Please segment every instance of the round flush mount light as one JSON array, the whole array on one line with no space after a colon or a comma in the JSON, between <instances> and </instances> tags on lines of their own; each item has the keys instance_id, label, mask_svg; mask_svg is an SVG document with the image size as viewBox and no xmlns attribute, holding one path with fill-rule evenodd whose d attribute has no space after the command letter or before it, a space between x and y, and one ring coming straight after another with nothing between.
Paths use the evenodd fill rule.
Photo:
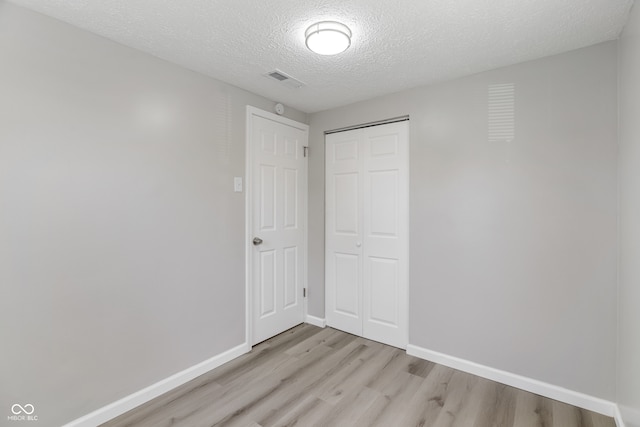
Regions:
<instances>
[{"instance_id":1,"label":"round flush mount light","mask_svg":"<svg viewBox=\"0 0 640 427\"><path fill-rule=\"evenodd\" d=\"M352 33L347 26L338 22L330 21L322 21L312 25L306 30L305 34L306 46L312 51L321 55L334 55L343 52L350 46Z\"/></svg>"}]
</instances>

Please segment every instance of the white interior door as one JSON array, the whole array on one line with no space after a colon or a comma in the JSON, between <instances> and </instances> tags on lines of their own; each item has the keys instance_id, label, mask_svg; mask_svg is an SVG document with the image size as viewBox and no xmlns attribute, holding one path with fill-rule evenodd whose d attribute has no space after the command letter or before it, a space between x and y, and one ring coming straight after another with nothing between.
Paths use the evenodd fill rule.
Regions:
<instances>
[{"instance_id":1,"label":"white interior door","mask_svg":"<svg viewBox=\"0 0 640 427\"><path fill-rule=\"evenodd\" d=\"M252 344L258 343L303 322L304 316L303 291L306 274L306 217L307 195L307 163L304 152L308 137L308 126L251 108L250 113L251 191L251 247L250 251L252 292Z\"/></svg>"},{"instance_id":2,"label":"white interior door","mask_svg":"<svg viewBox=\"0 0 640 427\"><path fill-rule=\"evenodd\" d=\"M342 330L402 348L406 347L408 340L408 200L408 121L326 135L326 256L327 324Z\"/></svg>"}]
</instances>

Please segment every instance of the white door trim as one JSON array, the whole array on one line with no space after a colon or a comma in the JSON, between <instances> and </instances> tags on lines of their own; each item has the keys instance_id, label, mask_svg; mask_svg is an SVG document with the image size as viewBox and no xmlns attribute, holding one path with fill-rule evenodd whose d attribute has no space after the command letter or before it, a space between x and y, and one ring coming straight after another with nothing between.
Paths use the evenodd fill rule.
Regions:
<instances>
[{"instance_id":1,"label":"white door trim","mask_svg":"<svg viewBox=\"0 0 640 427\"><path fill-rule=\"evenodd\" d=\"M253 117L260 117L305 131L308 136L309 126L299 122L247 105L246 110L245 166L245 251L245 336L246 342L251 347L253 340L253 259L254 253L251 241L253 230L252 188L253 176L252 164L253 152ZM303 261L304 269L303 276L303 287L307 289L308 281L307 273L308 268L308 166L307 164L307 185L305 189L306 195L301 216L304 221L304 245L305 249ZM307 314L308 297L303 297L303 319Z\"/></svg>"}]
</instances>

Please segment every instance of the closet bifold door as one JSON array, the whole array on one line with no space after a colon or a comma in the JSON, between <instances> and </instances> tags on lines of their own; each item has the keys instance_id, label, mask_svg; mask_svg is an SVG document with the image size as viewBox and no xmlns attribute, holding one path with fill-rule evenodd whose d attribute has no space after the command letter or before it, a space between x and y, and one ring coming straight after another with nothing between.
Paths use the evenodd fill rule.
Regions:
<instances>
[{"instance_id":1,"label":"closet bifold door","mask_svg":"<svg viewBox=\"0 0 640 427\"><path fill-rule=\"evenodd\" d=\"M404 349L408 341L408 168L408 121L326 135L326 319L330 326Z\"/></svg>"},{"instance_id":2,"label":"closet bifold door","mask_svg":"<svg viewBox=\"0 0 640 427\"><path fill-rule=\"evenodd\" d=\"M362 148L364 164L363 173L363 207L362 211L363 229L363 336L367 338L405 349L408 342L408 178L408 121L372 127L363 129Z\"/></svg>"},{"instance_id":3,"label":"closet bifold door","mask_svg":"<svg viewBox=\"0 0 640 427\"><path fill-rule=\"evenodd\" d=\"M362 134L361 129L326 135L326 168L325 257L326 319L329 326L357 335L362 335L362 307L362 237L363 233L362 214L362 160L360 152Z\"/></svg>"}]
</instances>

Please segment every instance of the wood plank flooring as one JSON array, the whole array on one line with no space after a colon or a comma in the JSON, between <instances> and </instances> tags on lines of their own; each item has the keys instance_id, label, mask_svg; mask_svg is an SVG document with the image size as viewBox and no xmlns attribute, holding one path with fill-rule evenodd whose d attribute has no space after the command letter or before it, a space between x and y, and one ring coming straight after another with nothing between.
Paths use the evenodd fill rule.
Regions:
<instances>
[{"instance_id":1,"label":"wood plank flooring","mask_svg":"<svg viewBox=\"0 0 640 427\"><path fill-rule=\"evenodd\" d=\"M122 426L151 427L179 426L184 427L225 426L255 427L278 426L350 426L517 427L616 427L613 419L408 355L402 350L329 328L323 329L303 324L255 346L252 351L103 425L110 427Z\"/></svg>"}]
</instances>

